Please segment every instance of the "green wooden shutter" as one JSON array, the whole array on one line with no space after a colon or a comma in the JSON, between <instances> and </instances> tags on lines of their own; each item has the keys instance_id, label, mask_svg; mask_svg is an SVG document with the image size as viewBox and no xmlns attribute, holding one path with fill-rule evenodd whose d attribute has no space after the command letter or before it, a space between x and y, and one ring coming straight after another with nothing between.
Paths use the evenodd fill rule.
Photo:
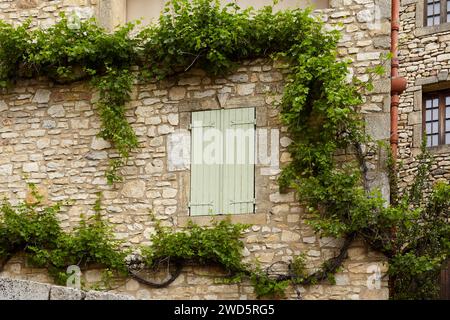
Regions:
<instances>
[{"instance_id":1,"label":"green wooden shutter","mask_svg":"<svg viewBox=\"0 0 450 320\"><path fill-rule=\"evenodd\" d=\"M236 214L253 213L254 209L254 167L255 145L255 112L254 108L243 108L239 109L233 109L223 110L224 145L225 150L224 155L224 164L222 170L223 175L222 208L223 214Z\"/></svg>"},{"instance_id":2,"label":"green wooden shutter","mask_svg":"<svg viewBox=\"0 0 450 320\"><path fill-rule=\"evenodd\" d=\"M192 113L191 134L192 139L191 150L191 192L190 211L191 215L208 215L220 213L221 202L220 189L221 164L206 164L203 157L204 151L208 144L203 138L207 130L221 128L221 117L220 110L214 110L212 111L196 112Z\"/></svg>"},{"instance_id":3,"label":"green wooden shutter","mask_svg":"<svg viewBox=\"0 0 450 320\"><path fill-rule=\"evenodd\" d=\"M205 111L192 113L191 135L192 139L191 156L191 194L190 209L191 215L232 214L254 213L254 167L255 145L255 108L241 108L235 109ZM220 130L224 142L221 146L224 154L220 163L209 164L204 161L205 150L208 146L208 142L203 141L206 130L213 128Z\"/></svg>"}]
</instances>

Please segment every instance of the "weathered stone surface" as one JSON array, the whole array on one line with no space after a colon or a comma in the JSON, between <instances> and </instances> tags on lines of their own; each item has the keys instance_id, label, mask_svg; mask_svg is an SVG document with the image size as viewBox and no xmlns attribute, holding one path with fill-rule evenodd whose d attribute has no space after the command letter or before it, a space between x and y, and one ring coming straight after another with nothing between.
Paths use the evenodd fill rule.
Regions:
<instances>
[{"instance_id":1,"label":"weathered stone surface","mask_svg":"<svg viewBox=\"0 0 450 320\"><path fill-rule=\"evenodd\" d=\"M48 300L83 300L85 295L83 291L76 289L68 287L51 286L50 291L50 299Z\"/></svg>"},{"instance_id":2,"label":"weathered stone surface","mask_svg":"<svg viewBox=\"0 0 450 320\"><path fill-rule=\"evenodd\" d=\"M50 286L45 284L34 282L19 280L15 280L4 278L0 278L0 300L49 300Z\"/></svg>"},{"instance_id":3,"label":"weathered stone surface","mask_svg":"<svg viewBox=\"0 0 450 320\"><path fill-rule=\"evenodd\" d=\"M390 138L390 115L387 113L378 113L376 114L372 114L366 115L366 131L373 139L378 140L382 140Z\"/></svg>"},{"instance_id":4,"label":"weathered stone surface","mask_svg":"<svg viewBox=\"0 0 450 320\"><path fill-rule=\"evenodd\" d=\"M107 141L102 138L98 137L94 137L92 140L91 147L93 150L100 150L107 149L111 148L111 143Z\"/></svg>"},{"instance_id":5,"label":"weathered stone surface","mask_svg":"<svg viewBox=\"0 0 450 320\"><path fill-rule=\"evenodd\" d=\"M108 158L108 153L105 151L93 151L86 154L86 159L91 160L104 160Z\"/></svg>"},{"instance_id":6,"label":"weathered stone surface","mask_svg":"<svg viewBox=\"0 0 450 320\"><path fill-rule=\"evenodd\" d=\"M277 193L271 194L270 197L270 201L274 202L272 203L292 202L294 201L294 195L293 193L281 194L278 191Z\"/></svg>"},{"instance_id":7,"label":"weathered stone surface","mask_svg":"<svg viewBox=\"0 0 450 320\"><path fill-rule=\"evenodd\" d=\"M0 100L0 112L6 111L8 108L8 106L4 100Z\"/></svg>"},{"instance_id":8,"label":"weathered stone surface","mask_svg":"<svg viewBox=\"0 0 450 320\"><path fill-rule=\"evenodd\" d=\"M237 85L237 93L240 95L249 95L254 93L256 85L251 83L252 84L241 84Z\"/></svg>"},{"instance_id":9,"label":"weathered stone surface","mask_svg":"<svg viewBox=\"0 0 450 320\"><path fill-rule=\"evenodd\" d=\"M38 163L33 162L31 163L27 163L23 164L23 171L28 173L31 172L37 172L39 171L39 167Z\"/></svg>"},{"instance_id":10,"label":"weathered stone surface","mask_svg":"<svg viewBox=\"0 0 450 320\"><path fill-rule=\"evenodd\" d=\"M85 300L133 300L135 299L131 296L127 295L121 295L117 294L100 292L96 291L89 291L85 293L84 301Z\"/></svg>"},{"instance_id":11,"label":"weathered stone surface","mask_svg":"<svg viewBox=\"0 0 450 320\"><path fill-rule=\"evenodd\" d=\"M186 93L186 89L183 87L173 87L169 92L169 98L172 100L181 100L185 97Z\"/></svg>"},{"instance_id":12,"label":"weathered stone surface","mask_svg":"<svg viewBox=\"0 0 450 320\"><path fill-rule=\"evenodd\" d=\"M145 182L140 180L134 180L136 181L126 182L124 185L122 191L122 195L129 198L142 198L145 194Z\"/></svg>"},{"instance_id":13,"label":"weathered stone surface","mask_svg":"<svg viewBox=\"0 0 450 320\"><path fill-rule=\"evenodd\" d=\"M0 176L8 176L12 175L13 169L13 165L11 164L3 164L5 165L0 165Z\"/></svg>"},{"instance_id":14,"label":"weathered stone surface","mask_svg":"<svg viewBox=\"0 0 450 320\"><path fill-rule=\"evenodd\" d=\"M388 300L389 298L389 293L387 290L381 289L375 289L371 290L367 288L362 288L359 297L362 300Z\"/></svg>"},{"instance_id":15,"label":"weathered stone surface","mask_svg":"<svg viewBox=\"0 0 450 320\"><path fill-rule=\"evenodd\" d=\"M60 118L65 116L65 110L63 106L64 105L55 105L48 108L47 113L52 117Z\"/></svg>"},{"instance_id":16,"label":"weathered stone surface","mask_svg":"<svg viewBox=\"0 0 450 320\"><path fill-rule=\"evenodd\" d=\"M44 89L38 89L36 92L34 97L32 101L38 103L47 103L50 101L50 97L51 91Z\"/></svg>"},{"instance_id":17,"label":"weathered stone surface","mask_svg":"<svg viewBox=\"0 0 450 320\"><path fill-rule=\"evenodd\" d=\"M37 7L38 3L38 1L36 0L18 0L17 3L17 7L20 9L29 9Z\"/></svg>"},{"instance_id":18,"label":"weathered stone surface","mask_svg":"<svg viewBox=\"0 0 450 320\"><path fill-rule=\"evenodd\" d=\"M92 291L85 292L78 289L71 288L39 283L38 282L22 280L11 279L0 277L0 300L133 300L134 298L128 295L113 294L104 292Z\"/></svg>"},{"instance_id":19,"label":"weathered stone surface","mask_svg":"<svg viewBox=\"0 0 450 320\"><path fill-rule=\"evenodd\" d=\"M291 231L285 230L283 230L281 236L281 240L284 242L292 242L300 240L300 235L297 233Z\"/></svg>"}]
</instances>

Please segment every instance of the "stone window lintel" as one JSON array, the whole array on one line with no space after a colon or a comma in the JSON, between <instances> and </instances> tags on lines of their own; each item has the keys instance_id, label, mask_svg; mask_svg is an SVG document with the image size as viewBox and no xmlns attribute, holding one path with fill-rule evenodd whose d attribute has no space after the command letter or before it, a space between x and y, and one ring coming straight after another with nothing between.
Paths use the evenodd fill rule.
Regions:
<instances>
[{"instance_id":1,"label":"stone window lintel","mask_svg":"<svg viewBox=\"0 0 450 320\"><path fill-rule=\"evenodd\" d=\"M416 2L416 28L414 31L414 36L419 37L426 36L441 32L450 31L450 22L444 23L438 25L430 26L425 26L424 24L425 16L424 18L425 10L425 0L412 0L402 2L403 5Z\"/></svg>"}]
</instances>

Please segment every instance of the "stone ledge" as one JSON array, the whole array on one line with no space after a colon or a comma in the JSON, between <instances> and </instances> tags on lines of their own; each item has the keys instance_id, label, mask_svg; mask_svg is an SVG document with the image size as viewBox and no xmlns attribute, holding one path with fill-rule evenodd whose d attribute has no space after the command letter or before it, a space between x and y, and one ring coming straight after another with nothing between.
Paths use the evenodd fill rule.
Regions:
<instances>
[{"instance_id":1,"label":"stone ledge","mask_svg":"<svg viewBox=\"0 0 450 320\"><path fill-rule=\"evenodd\" d=\"M440 145L438 146L428 147L429 152L435 155L437 154L441 155L442 154L450 154L450 145Z\"/></svg>"},{"instance_id":2,"label":"stone ledge","mask_svg":"<svg viewBox=\"0 0 450 320\"><path fill-rule=\"evenodd\" d=\"M418 27L418 28L414 30L414 35L417 37L430 36L435 34L438 33L450 31L450 23L445 23L433 26Z\"/></svg>"},{"instance_id":3,"label":"stone ledge","mask_svg":"<svg viewBox=\"0 0 450 320\"><path fill-rule=\"evenodd\" d=\"M208 226L212 225L212 221L221 221L225 220L229 218L232 223L251 224L258 225L267 224L267 214L240 214L238 215L216 215L212 216L208 215L204 216L190 216L178 217L178 227L187 227L189 220L196 224L202 226Z\"/></svg>"},{"instance_id":4,"label":"stone ledge","mask_svg":"<svg viewBox=\"0 0 450 320\"><path fill-rule=\"evenodd\" d=\"M134 300L134 297L126 295L115 294L107 292L89 291L86 292L78 289L46 284L24 280L19 280L0 277L0 300Z\"/></svg>"}]
</instances>

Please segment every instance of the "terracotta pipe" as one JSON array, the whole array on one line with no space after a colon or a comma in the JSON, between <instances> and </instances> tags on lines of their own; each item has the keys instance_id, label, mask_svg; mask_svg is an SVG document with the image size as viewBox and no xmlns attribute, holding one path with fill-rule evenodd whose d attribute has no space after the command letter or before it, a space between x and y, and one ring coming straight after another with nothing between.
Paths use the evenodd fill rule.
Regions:
<instances>
[{"instance_id":1,"label":"terracotta pipe","mask_svg":"<svg viewBox=\"0 0 450 320\"><path fill-rule=\"evenodd\" d=\"M391 64L391 109L390 116L391 124L390 141L391 149L394 160L396 160L398 155L398 144L399 140L398 129L398 111L400 95L406 88L407 83L405 78L399 77L399 68L398 49L400 22L400 16L399 12L400 8L400 0L392 0L391 17L391 53L392 57Z\"/></svg>"},{"instance_id":2,"label":"terracotta pipe","mask_svg":"<svg viewBox=\"0 0 450 320\"><path fill-rule=\"evenodd\" d=\"M394 170L396 170L396 161L398 157L398 145L399 141L398 128L398 118L399 116L398 111L400 99L400 94L406 89L407 83L406 79L402 77L399 77L399 70L398 47L399 40L400 18L400 0L391 0L392 4L391 11L391 56L392 54L391 63L391 103L390 118L391 122L390 137L390 142L391 150L394 162ZM389 283L390 295L395 280L393 277L389 277ZM395 227L392 230L392 239L395 239L397 231Z\"/></svg>"}]
</instances>

